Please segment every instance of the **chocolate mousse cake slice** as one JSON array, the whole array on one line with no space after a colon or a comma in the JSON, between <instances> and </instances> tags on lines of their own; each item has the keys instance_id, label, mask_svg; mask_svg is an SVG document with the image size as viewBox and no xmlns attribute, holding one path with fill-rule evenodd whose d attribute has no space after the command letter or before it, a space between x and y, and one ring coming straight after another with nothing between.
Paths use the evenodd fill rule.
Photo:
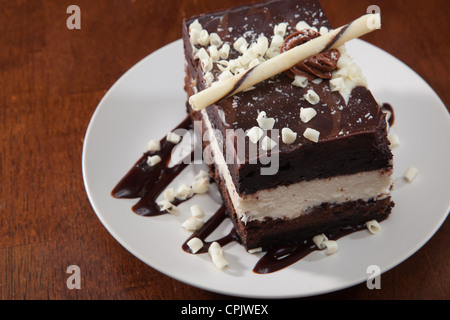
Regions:
<instances>
[{"instance_id":1,"label":"chocolate mousse cake slice","mask_svg":"<svg viewBox=\"0 0 450 320\"><path fill-rule=\"evenodd\" d=\"M209 164L212 176L218 184L228 211L243 245L249 250L257 248L267 249L282 245L296 244L320 234L330 234L344 228L351 228L372 220L381 221L387 218L393 206L390 195L392 183L392 157L387 136L388 124L387 115L374 99L360 70L345 50L345 46L320 53L300 63L290 70L264 81L245 91L223 99L200 111L194 111L187 102L188 110L194 121L201 121L203 129L204 160ZM243 72L287 50L328 32L332 28L317 0L272 0L257 4L241 6L222 11L204 14L185 20L183 24L183 36L186 65L185 89L189 97L229 77Z\"/></svg>"}]
</instances>

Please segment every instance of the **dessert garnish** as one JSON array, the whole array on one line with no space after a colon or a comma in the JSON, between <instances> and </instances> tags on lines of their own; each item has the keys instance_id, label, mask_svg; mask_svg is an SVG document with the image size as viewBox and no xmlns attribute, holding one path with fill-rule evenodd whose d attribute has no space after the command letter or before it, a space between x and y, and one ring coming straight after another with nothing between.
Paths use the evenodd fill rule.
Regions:
<instances>
[{"instance_id":1,"label":"dessert garnish","mask_svg":"<svg viewBox=\"0 0 450 320\"><path fill-rule=\"evenodd\" d=\"M311 81L317 78L326 79L332 79L332 71L337 70L337 62L340 57L340 53L338 49L331 49L312 56L300 62L285 72L290 77L294 79L297 76L302 76ZM303 29L292 34L285 39L283 44L280 49L281 54L282 53L320 36L320 33L312 29Z\"/></svg>"},{"instance_id":2,"label":"dessert garnish","mask_svg":"<svg viewBox=\"0 0 450 320\"><path fill-rule=\"evenodd\" d=\"M346 42L381 28L381 19L380 14L367 14L350 23L304 43L255 66L251 69L245 72L230 77L219 82L214 86L212 86L193 95L189 99L189 103L194 111L199 111L220 100L223 98L234 95L251 87L260 82L268 79L293 67L302 61L320 53L336 48L342 45Z\"/></svg>"}]
</instances>

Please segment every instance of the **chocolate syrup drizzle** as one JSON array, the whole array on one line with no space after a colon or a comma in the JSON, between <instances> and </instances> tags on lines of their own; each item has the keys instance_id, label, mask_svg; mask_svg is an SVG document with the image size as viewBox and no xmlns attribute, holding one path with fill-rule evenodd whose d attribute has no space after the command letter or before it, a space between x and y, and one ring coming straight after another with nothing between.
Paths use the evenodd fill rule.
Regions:
<instances>
[{"instance_id":1,"label":"chocolate syrup drizzle","mask_svg":"<svg viewBox=\"0 0 450 320\"><path fill-rule=\"evenodd\" d=\"M319 251L324 250L317 247L312 240L305 240L303 243L289 246L282 246L274 248L266 252L264 256L260 259L252 271L259 274L266 274L278 271L295 263L302 259L314 251ZM333 234L325 234L329 240L336 240L352 233L366 229L365 225L358 225L360 226L344 228L338 232Z\"/></svg>"},{"instance_id":2,"label":"chocolate syrup drizzle","mask_svg":"<svg viewBox=\"0 0 450 320\"><path fill-rule=\"evenodd\" d=\"M111 194L116 198L125 198L129 199L136 198L141 198L131 209L136 213L143 216L157 216L167 213L167 211L161 211L156 203L156 199L177 176L186 168L189 163L182 162L171 167L168 166L171 159L171 152L176 145L165 138L160 140L161 147L161 151L146 151L143 155L120 181L113 190ZM192 121L188 115L173 131L177 129L184 129L188 130L192 128ZM160 155L161 162L152 167L147 164L148 156ZM177 205L189 199L183 200L176 199L172 204Z\"/></svg>"},{"instance_id":3,"label":"chocolate syrup drizzle","mask_svg":"<svg viewBox=\"0 0 450 320\"><path fill-rule=\"evenodd\" d=\"M183 243L182 248L185 252L189 253L193 253L187 244L191 239L196 237L202 240L204 246L195 254L207 253L210 245L214 242L218 242L222 247L234 241L239 242L239 238L235 229L233 228L228 235L216 240L212 241L206 241L206 239L211 233L215 231L222 222L229 217L224 204L221 205L221 206L215 213L202 227L202 228L196 231Z\"/></svg>"},{"instance_id":4,"label":"chocolate syrup drizzle","mask_svg":"<svg viewBox=\"0 0 450 320\"><path fill-rule=\"evenodd\" d=\"M387 119L389 126L391 126L392 127L395 121L395 115L394 110L391 104L387 103L383 103L381 107L381 110L387 114Z\"/></svg>"},{"instance_id":5,"label":"chocolate syrup drizzle","mask_svg":"<svg viewBox=\"0 0 450 320\"><path fill-rule=\"evenodd\" d=\"M183 162L169 167L172 149L176 146L164 138L160 140L162 150L145 152L142 156L114 188L111 193L114 198L140 199L132 208L133 212L142 216L158 216L169 212L161 211L156 203L156 199L177 176L189 165ZM312 241L312 239L299 244L288 246L281 246L267 251L254 267L253 272L260 274L272 273L280 270L295 263L314 251L320 250ZM224 204L222 205L208 221L206 221L202 228L194 232L181 246L182 251L193 254L186 242L195 237L201 239L205 246L194 254L206 254L212 242L218 242L222 247L234 241L240 243L239 237L234 227L225 237L212 241L206 241L207 237L226 219L230 219ZM343 229L339 233L327 235L328 239L335 240L354 232L364 229L365 225L352 228ZM188 115L174 130L182 128L187 130L192 129L192 121ZM147 158L154 155L159 155L162 161L151 168L147 163ZM172 203L177 205L191 198L183 200L176 199Z\"/></svg>"}]
</instances>

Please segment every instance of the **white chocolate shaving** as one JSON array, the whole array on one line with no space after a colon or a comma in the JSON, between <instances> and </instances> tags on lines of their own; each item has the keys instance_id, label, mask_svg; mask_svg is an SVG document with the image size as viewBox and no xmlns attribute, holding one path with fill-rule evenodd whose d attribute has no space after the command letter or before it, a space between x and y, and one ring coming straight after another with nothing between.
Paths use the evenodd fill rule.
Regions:
<instances>
[{"instance_id":1,"label":"white chocolate shaving","mask_svg":"<svg viewBox=\"0 0 450 320\"><path fill-rule=\"evenodd\" d=\"M316 130L311 128L307 128L304 133L303 136L307 139L313 142L317 143L319 140L320 132Z\"/></svg>"},{"instance_id":2,"label":"white chocolate shaving","mask_svg":"<svg viewBox=\"0 0 450 320\"><path fill-rule=\"evenodd\" d=\"M254 45L254 50L257 55L261 57L263 57L266 53L269 47L269 42L266 36L263 35L259 37L255 46Z\"/></svg>"},{"instance_id":3,"label":"white chocolate shaving","mask_svg":"<svg viewBox=\"0 0 450 320\"><path fill-rule=\"evenodd\" d=\"M357 86L367 86L367 82L363 75L361 70L358 65L355 64L352 59L347 53L344 44L339 49L341 55L337 63L338 69L332 73L332 78L330 81L330 85L331 91L339 92L344 99L346 104L348 103L352 90Z\"/></svg>"},{"instance_id":4,"label":"white chocolate shaving","mask_svg":"<svg viewBox=\"0 0 450 320\"><path fill-rule=\"evenodd\" d=\"M330 80L329 83L330 83L330 87L331 91L340 91L344 89L345 89L345 83L344 78L338 77L340 78L335 78Z\"/></svg>"},{"instance_id":5,"label":"white chocolate shaving","mask_svg":"<svg viewBox=\"0 0 450 320\"><path fill-rule=\"evenodd\" d=\"M398 136L395 134L390 134L388 137L388 138L390 142L391 149L392 149L399 146L400 145L400 141Z\"/></svg>"},{"instance_id":6,"label":"white chocolate shaving","mask_svg":"<svg viewBox=\"0 0 450 320\"><path fill-rule=\"evenodd\" d=\"M193 45L197 45L199 44L198 40L200 36L200 31L202 30L192 29L194 30L190 31L190 40L192 44Z\"/></svg>"},{"instance_id":7,"label":"white chocolate shaving","mask_svg":"<svg viewBox=\"0 0 450 320\"><path fill-rule=\"evenodd\" d=\"M336 253L338 249L338 245L336 241L332 240L327 240L323 242L324 247L325 245L326 250L326 254L329 255Z\"/></svg>"},{"instance_id":8,"label":"white chocolate shaving","mask_svg":"<svg viewBox=\"0 0 450 320\"><path fill-rule=\"evenodd\" d=\"M275 34L272 39L270 46L270 47L274 47L279 48L283 45L284 40L282 36L277 34Z\"/></svg>"},{"instance_id":9,"label":"white chocolate shaving","mask_svg":"<svg viewBox=\"0 0 450 320\"><path fill-rule=\"evenodd\" d=\"M263 247L259 247L257 248L250 249L249 248L248 253L253 254L258 253L263 251L262 248Z\"/></svg>"},{"instance_id":10,"label":"white chocolate shaving","mask_svg":"<svg viewBox=\"0 0 450 320\"><path fill-rule=\"evenodd\" d=\"M213 67L213 60L209 57L210 58L201 59L200 61L203 72L206 73L211 71Z\"/></svg>"},{"instance_id":11,"label":"white chocolate shaving","mask_svg":"<svg viewBox=\"0 0 450 320\"><path fill-rule=\"evenodd\" d=\"M191 216L192 217L190 217L182 223L182 227L187 230L190 231L194 231L198 230L202 227L204 223L203 219Z\"/></svg>"},{"instance_id":12,"label":"white chocolate shaving","mask_svg":"<svg viewBox=\"0 0 450 320\"><path fill-rule=\"evenodd\" d=\"M285 36L288 23L284 23L286 22L278 24L274 28L274 35L278 35L283 37Z\"/></svg>"},{"instance_id":13,"label":"white chocolate shaving","mask_svg":"<svg viewBox=\"0 0 450 320\"><path fill-rule=\"evenodd\" d=\"M202 240L196 237L193 238L187 242L188 247L190 248L191 252L195 254L196 253L202 248L203 248L204 244L203 244Z\"/></svg>"},{"instance_id":14,"label":"white chocolate shaving","mask_svg":"<svg viewBox=\"0 0 450 320\"><path fill-rule=\"evenodd\" d=\"M240 37L234 42L233 47L236 51L243 53L247 50L248 46L248 42L242 37Z\"/></svg>"},{"instance_id":15,"label":"white chocolate shaving","mask_svg":"<svg viewBox=\"0 0 450 320\"><path fill-rule=\"evenodd\" d=\"M239 60L235 59L229 61L228 66L229 71L233 72L234 73L235 73L237 69L241 67L241 62Z\"/></svg>"},{"instance_id":16,"label":"white chocolate shaving","mask_svg":"<svg viewBox=\"0 0 450 320\"><path fill-rule=\"evenodd\" d=\"M219 52L216 46L213 45L208 48L208 51L212 61L215 62L217 62L220 58Z\"/></svg>"},{"instance_id":17,"label":"white chocolate shaving","mask_svg":"<svg viewBox=\"0 0 450 320\"><path fill-rule=\"evenodd\" d=\"M177 190L175 197L180 200L185 200L193 196L193 191L191 187L186 184L182 184Z\"/></svg>"},{"instance_id":18,"label":"white chocolate shaving","mask_svg":"<svg viewBox=\"0 0 450 320\"><path fill-rule=\"evenodd\" d=\"M320 102L320 98L314 90L310 89L311 90L308 90L304 97L310 104L315 105L319 103Z\"/></svg>"},{"instance_id":19,"label":"white chocolate shaving","mask_svg":"<svg viewBox=\"0 0 450 320\"><path fill-rule=\"evenodd\" d=\"M306 88L307 84L308 86L308 82L309 82L307 77L295 75L294 81L291 83L295 86L301 87L302 88Z\"/></svg>"},{"instance_id":20,"label":"white chocolate shaving","mask_svg":"<svg viewBox=\"0 0 450 320\"><path fill-rule=\"evenodd\" d=\"M153 140L153 139L149 141L147 147L147 151L160 151L161 149L161 145L159 140Z\"/></svg>"},{"instance_id":21,"label":"white chocolate shaving","mask_svg":"<svg viewBox=\"0 0 450 320\"><path fill-rule=\"evenodd\" d=\"M370 233L375 234L376 234L380 233L381 229L381 227L377 221L376 220L372 220L367 222L366 221L366 226Z\"/></svg>"},{"instance_id":22,"label":"white chocolate shaving","mask_svg":"<svg viewBox=\"0 0 450 320\"><path fill-rule=\"evenodd\" d=\"M159 207L160 211L166 211L172 214L177 214L179 213L179 209L169 201L166 199L163 200L157 203L158 207Z\"/></svg>"},{"instance_id":23,"label":"white chocolate shaving","mask_svg":"<svg viewBox=\"0 0 450 320\"><path fill-rule=\"evenodd\" d=\"M209 178L209 173L203 170L199 170L199 172L195 177L195 179L205 178Z\"/></svg>"},{"instance_id":24,"label":"white chocolate shaving","mask_svg":"<svg viewBox=\"0 0 450 320\"><path fill-rule=\"evenodd\" d=\"M227 60L220 60L216 62L218 66L227 67L229 65L229 61Z\"/></svg>"},{"instance_id":25,"label":"white chocolate shaving","mask_svg":"<svg viewBox=\"0 0 450 320\"><path fill-rule=\"evenodd\" d=\"M417 176L418 172L417 168L413 167L409 167L406 171L405 170L404 177L407 182L412 182L415 178Z\"/></svg>"},{"instance_id":26,"label":"white chocolate shaving","mask_svg":"<svg viewBox=\"0 0 450 320\"><path fill-rule=\"evenodd\" d=\"M195 55L195 57L199 59L200 60L205 60L209 58L209 55L205 48L200 48Z\"/></svg>"},{"instance_id":27,"label":"white chocolate shaving","mask_svg":"<svg viewBox=\"0 0 450 320\"><path fill-rule=\"evenodd\" d=\"M160 156L156 155L152 156L151 156L147 158L147 162L148 166L152 167L156 165L162 161L160 160L162 160Z\"/></svg>"},{"instance_id":28,"label":"white chocolate shaving","mask_svg":"<svg viewBox=\"0 0 450 320\"><path fill-rule=\"evenodd\" d=\"M223 81L234 76L233 75L230 70L226 70L220 74L218 78L218 81Z\"/></svg>"},{"instance_id":29,"label":"white chocolate shaving","mask_svg":"<svg viewBox=\"0 0 450 320\"><path fill-rule=\"evenodd\" d=\"M327 27L321 26L323 27L320 27L319 31L321 35L324 35L328 33L329 31Z\"/></svg>"},{"instance_id":30,"label":"white chocolate shaving","mask_svg":"<svg viewBox=\"0 0 450 320\"><path fill-rule=\"evenodd\" d=\"M270 59L271 59L281 54L280 49L279 47L271 47L266 51L266 55L265 56Z\"/></svg>"},{"instance_id":31,"label":"white chocolate shaving","mask_svg":"<svg viewBox=\"0 0 450 320\"><path fill-rule=\"evenodd\" d=\"M221 46L223 42L222 41L220 37L217 33L211 33L210 36L210 44L213 46L217 47L217 48Z\"/></svg>"},{"instance_id":32,"label":"white chocolate shaving","mask_svg":"<svg viewBox=\"0 0 450 320\"><path fill-rule=\"evenodd\" d=\"M168 188L170 189L166 189L163 194L164 198L165 199L169 201L169 202L173 202L175 200L175 196L174 189L172 188Z\"/></svg>"},{"instance_id":33,"label":"white chocolate shaving","mask_svg":"<svg viewBox=\"0 0 450 320\"><path fill-rule=\"evenodd\" d=\"M321 234L313 237L313 241L318 248L322 250L323 249L325 249L325 245L324 242L327 241L328 241L328 239L325 234Z\"/></svg>"},{"instance_id":34,"label":"white chocolate shaving","mask_svg":"<svg viewBox=\"0 0 450 320\"><path fill-rule=\"evenodd\" d=\"M311 29L310 25L304 21L299 21L301 22L298 22L296 26L296 30L299 31L306 29Z\"/></svg>"},{"instance_id":35,"label":"white chocolate shaving","mask_svg":"<svg viewBox=\"0 0 450 320\"><path fill-rule=\"evenodd\" d=\"M203 29L201 25L198 20L197 18L196 20L189 25L189 31L191 32L192 30L196 30L201 31Z\"/></svg>"},{"instance_id":36,"label":"white chocolate shaving","mask_svg":"<svg viewBox=\"0 0 450 320\"><path fill-rule=\"evenodd\" d=\"M223 44L220 50L219 51L219 55L221 59L228 59L230 50L230 45L228 44Z\"/></svg>"},{"instance_id":37,"label":"white chocolate shaving","mask_svg":"<svg viewBox=\"0 0 450 320\"><path fill-rule=\"evenodd\" d=\"M159 201L157 204L161 211L164 211L173 206L171 202L166 199Z\"/></svg>"},{"instance_id":38,"label":"white chocolate shaving","mask_svg":"<svg viewBox=\"0 0 450 320\"><path fill-rule=\"evenodd\" d=\"M194 205L190 207L191 216L198 218L204 218L204 213L203 208L199 205Z\"/></svg>"},{"instance_id":39,"label":"white chocolate shaving","mask_svg":"<svg viewBox=\"0 0 450 320\"><path fill-rule=\"evenodd\" d=\"M223 252L222 248L218 242L212 242L208 250L208 253L211 255L222 255L223 253Z\"/></svg>"},{"instance_id":40,"label":"white chocolate shaving","mask_svg":"<svg viewBox=\"0 0 450 320\"><path fill-rule=\"evenodd\" d=\"M302 122L307 123L317 115L317 112L312 108L305 108L301 107L300 112L300 117L302 121Z\"/></svg>"},{"instance_id":41,"label":"white chocolate shaving","mask_svg":"<svg viewBox=\"0 0 450 320\"><path fill-rule=\"evenodd\" d=\"M229 264L227 260L225 258L223 254L223 250L218 242L213 242L210 246L208 250L208 252L214 265L220 270L223 270Z\"/></svg>"},{"instance_id":42,"label":"white chocolate shaving","mask_svg":"<svg viewBox=\"0 0 450 320\"><path fill-rule=\"evenodd\" d=\"M173 132L169 132L166 138L166 140L172 143L177 144L181 141L181 136Z\"/></svg>"},{"instance_id":43,"label":"white chocolate shaving","mask_svg":"<svg viewBox=\"0 0 450 320\"><path fill-rule=\"evenodd\" d=\"M211 72L207 72L204 76L206 84L208 87L212 85L214 78L213 74Z\"/></svg>"},{"instance_id":44,"label":"white chocolate shaving","mask_svg":"<svg viewBox=\"0 0 450 320\"><path fill-rule=\"evenodd\" d=\"M282 141L286 144L290 144L294 143L297 137L297 133L294 133L291 129L287 128L283 128L282 131Z\"/></svg>"},{"instance_id":45,"label":"white chocolate shaving","mask_svg":"<svg viewBox=\"0 0 450 320\"><path fill-rule=\"evenodd\" d=\"M210 185L210 181L209 177L204 177L195 179L192 185L192 189L193 193L198 194L203 194L209 191Z\"/></svg>"},{"instance_id":46,"label":"white chocolate shaving","mask_svg":"<svg viewBox=\"0 0 450 320\"><path fill-rule=\"evenodd\" d=\"M198 42L201 46L207 46L209 44L210 40L209 34L207 30L203 29L200 33L199 35Z\"/></svg>"},{"instance_id":47,"label":"white chocolate shaving","mask_svg":"<svg viewBox=\"0 0 450 320\"><path fill-rule=\"evenodd\" d=\"M275 123L275 119L273 118L267 118L266 112L262 111L263 112L260 112L257 118L257 122L260 127L265 130L272 130Z\"/></svg>"}]
</instances>

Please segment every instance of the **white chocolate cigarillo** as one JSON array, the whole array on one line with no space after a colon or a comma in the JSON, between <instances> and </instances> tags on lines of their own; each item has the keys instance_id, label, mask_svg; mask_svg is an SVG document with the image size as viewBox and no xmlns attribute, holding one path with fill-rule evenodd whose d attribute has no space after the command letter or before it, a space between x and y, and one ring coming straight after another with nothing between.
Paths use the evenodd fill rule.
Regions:
<instances>
[{"instance_id":1,"label":"white chocolate cigarillo","mask_svg":"<svg viewBox=\"0 0 450 320\"><path fill-rule=\"evenodd\" d=\"M203 109L225 97L231 96L247 89L262 81L270 78L291 68L301 61L327 50L339 47L346 42L381 28L381 16L378 14L367 14L359 18L348 24L321 36L311 40L299 46L293 48L255 66L246 72L234 76L219 82L215 85L193 95L189 98L189 102L194 111L198 111Z\"/></svg>"}]
</instances>

